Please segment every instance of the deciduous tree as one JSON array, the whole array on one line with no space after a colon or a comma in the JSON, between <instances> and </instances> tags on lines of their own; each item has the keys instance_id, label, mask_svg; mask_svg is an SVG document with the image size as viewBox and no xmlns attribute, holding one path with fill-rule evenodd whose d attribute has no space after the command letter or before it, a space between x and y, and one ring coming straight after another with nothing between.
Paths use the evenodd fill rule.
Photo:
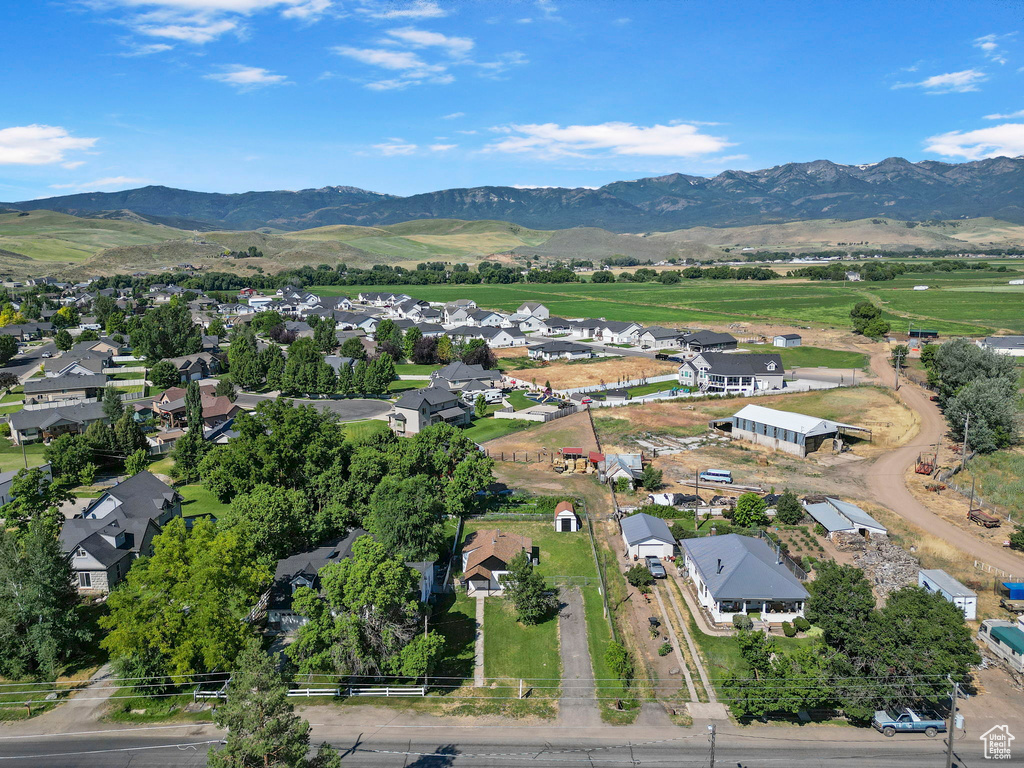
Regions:
<instances>
[{"instance_id":1,"label":"deciduous tree","mask_svg":"<svg viewBox=\"0 0 1024 768\"><path fill-rule=\"evenodd\" d=\"M531 559L525 551L520 551L508 564L508 573L503 576L501 581L505 598L513 604L519 622L529 625L536 624L551 616L557 610L558 604L556 590L549 589L541 575L535 571Z\"/></svg>"}]
</instances>

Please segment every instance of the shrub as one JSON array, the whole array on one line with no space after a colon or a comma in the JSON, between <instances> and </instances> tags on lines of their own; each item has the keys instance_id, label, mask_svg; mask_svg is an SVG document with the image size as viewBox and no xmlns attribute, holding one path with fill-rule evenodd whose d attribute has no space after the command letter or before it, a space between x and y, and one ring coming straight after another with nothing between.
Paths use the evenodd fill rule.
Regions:
<instances>
[{"instance_id":1,"label":"shrub","mask_svg":"<svg viewBox=\"0 0 1024 768\"><path fill-rule=\"evenodd\" d=\"M784 634L787 638L795 637L797 631L791 623L787 621L782 622L782 627Z\"/></svg>"},{"instance_id":2,"label":"shrub","mask_svg":"<svg viewBox=\"0 0 1024 768\"><path fill-rule=\"evenodd\" d=\"M751 630L753 627L753 623L750 617L744 614L735 614L733 617L732 622L735 628L739 630Z\"/></svg>"},{"instance_id":3,"label":"shrub","mask_svg":"<svg viewBox=\"0 0 1024 768\"><path fill-rule=\"evenodd\" d=\"M1010 548L1019 551L1024 551L1024 526L1017 526L1014 532L1009 535Z\"/></svg>"},{"instance_id":4,"label":"shrub","mask_svg":"<svg viewBox=\"0 0 1024 768\"><path fill-rule=\"evenodd\" d=\"M817 523L814 528L814 533L819 536L824 536L828 533L825 528L821 523Z\"/></svg>"},{"instance_id":5,"label":"shrub","mask_svg":"<svg viewBox=\"0 0 1024 768\"><path fill-rule=\"evenodd\" d=\"M622 644L613 641L608 646L605 653L605 662L611 670L618 678L628 682L633 678L634 670L633 660L629 652Z\"/></svg>"},{"instance_id":6,"label":"shrub","mask_svg":"<svg viewBox=\"0 0 1024 768\"><path fill-rule=\"evenodd\" d=\"M804 617L800 616L795 618L793 622L795 629L801 632L806 632L811 626L810 622Z\"/></svg>"},{"instance_id":7,"label":"shrub","mask_svg":"<svg viewBox=\"0 0 1024 768\"><path fill-rule=\"evenodd\" d=\"M9 437L11 433L11 428L9 422L0 423L0 436Z\"/></svg>"},{"instance_id":8,"label":"shrub","mask_svg":"<svg viewBox=\"0 0 1024 768\"><path fill-rule=\"evenodd\" d=\"M644 591L655 581L648 568L643 563L637 563L627 570L625 575L629 584Z\"/></svg>"},{"instance_id":9,"label":"shrub","mask_svg":"<svg viewBox=\"0 0 1024 768\"><path fill-rule=\"evenodd\" d=\"M618 477L615 482L615 491L618 493L627 493L630 489L629 480L624 477Z\"/></svg>"},{"instance_id":10,"label":"shrub","mask_svg":"<svg viewBox=\"0 0 1024 768\"><path fill-rule=\"evenodd\" d=\"M658 648L658 655L663 657L671 653L672 649L671 642L666 641Z\"/></svg>"},{"instance_id":11,"label":"shrub","mask_svg":"<svg viewBox=\"0 0 1024 768\"><path fill-rule=\"evenodd\" d=\"M679 523L672 524L671 529L670 529L674 539L678 540L694 538L697 538L699 534L694 530L690 529Z\"/></svg>"}]
</instances>

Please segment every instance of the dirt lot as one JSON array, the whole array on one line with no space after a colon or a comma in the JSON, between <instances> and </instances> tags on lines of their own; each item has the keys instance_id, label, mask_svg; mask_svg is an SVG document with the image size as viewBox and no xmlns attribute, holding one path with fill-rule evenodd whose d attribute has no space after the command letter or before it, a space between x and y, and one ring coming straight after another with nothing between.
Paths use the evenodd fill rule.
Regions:
<instances>
[{"instance_id":1,"label":"dirt lot","mask_svg":"<svg viewBox=\"0 0 1024 768\"><path fill-rule=\"evenodd\" d=\"M643 357L611 357L598 360L574 363L560 362L547 363L537 368L508 371L509 377L541 387L548 381L554 389L563 389L614 384L624 381L637 380L659 375L672 374L678 372L678 363L666 362ZM526 354L521 348L510 350L496 350L502 352L515 352L511 355L506 354L501 357L517 357Z\"/></svg>"},{"instance_id":2,"label":"dirt lot","mask_svg":"<svg viewBox=\"0 0 1024 768\"><path fill-rule=\"evenodd\" d=\"M554 455L560 447L577 446L589 452L598 449L588 414L584 411L562 418L551 421L525 432L517 432L487 442L482 445L494 456L495 452L509 454L516 452L530 453L530 461L536 461L536 453L546 450L549 456Z\"/></svg>"}]
</instances>

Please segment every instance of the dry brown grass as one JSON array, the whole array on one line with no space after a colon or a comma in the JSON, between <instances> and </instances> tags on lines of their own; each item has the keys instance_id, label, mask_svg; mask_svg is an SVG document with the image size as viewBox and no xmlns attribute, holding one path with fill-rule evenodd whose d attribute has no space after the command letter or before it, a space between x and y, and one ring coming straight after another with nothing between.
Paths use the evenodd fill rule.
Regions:
<instances>
[{"instance_id":1,"label":"dry brown grass","mask_svg":"<svg viewBox=\"0 0 1024 768\"><path fill-rule=\"evenodd\" d=\"M594 362L571 364L563 362L550 363L538 368L507 372L513 378L539 386L549 382L554 389L563 389L607 385L613 385L621 381L637 380L655 376L676 373L678 369L678 363L635 357L612 357Z\"/></svg>"},{"instance_id":2,"label":"dry brown grass","mask_svg":"<svg viewBox=\"0 0 1024 768\"><path fill-rule=\"evenodd\" d=\"M483 444L492 455L496 452L510 454L514 452L529 452L531 461L535 461L537 452L545 450L551 455L563 446L580 446L586 451L597 451L597 444L587 412L581 412L548 422L536 428L523 432L513 433Z\"/></svg>"}]
</instances>

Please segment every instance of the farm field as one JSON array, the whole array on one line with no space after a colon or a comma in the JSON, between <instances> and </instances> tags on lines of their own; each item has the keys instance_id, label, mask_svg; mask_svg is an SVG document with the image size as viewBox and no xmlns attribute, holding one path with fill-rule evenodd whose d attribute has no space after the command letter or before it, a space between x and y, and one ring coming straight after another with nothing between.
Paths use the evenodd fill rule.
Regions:
<instances>
[{"instance_id":1,"label":"farm field","mask_svg":"<svg viewBox=\"0 0 1024 768\"><path fill-rule=\"evenodd\" d=\"M1024 451L1018 448L985 455L979 455L968 463L966 470L955 479L956 483L965 489L975 481L978 495L986 501L995 504L1011 513L1014 520L1024 522Z\"/></svg>"},{"instance_id":2,"label":"farm field","mask_svg":"<svg viewBox=\"0 0 1024 768\"><path fill-rule=\"evenodd\" d=\"M789 348L780 348L765 344L741 344L740 348L746 351L764 354L779 354L785 367L788 371L794 368L815 367L821 367L841 369L865 369L869 363L867 355L858 352L835 350L804 346Z\"/></svg>"},{"instance_id":3,"label":"farm field","mask_svg":"<svg viewBox=\"0 0 1024 768\"><path fill-rule=\"evenodd\" d=\"M789 280L772 282L696 281L667 286L659 284L598 284L586 283L552 284L400 286L312 286L309 290L326 295L346 295L366 291L401 291L425 300L440 302L472 297L482 307L511 311L527 300L543 302L556 316L590 317L689 327L757 322L800 327L849 327L849 310L857 301L872 300L882 305L883 315L898 330L907 324L936 330L943 334L988 335L995 329L1024 330L1024 292L987 290L1004 286L1019 272L920 273L884 282L835 283ZM913 285L929 284L929 291L913 291Z\"/></svg>"}]
</instances>

